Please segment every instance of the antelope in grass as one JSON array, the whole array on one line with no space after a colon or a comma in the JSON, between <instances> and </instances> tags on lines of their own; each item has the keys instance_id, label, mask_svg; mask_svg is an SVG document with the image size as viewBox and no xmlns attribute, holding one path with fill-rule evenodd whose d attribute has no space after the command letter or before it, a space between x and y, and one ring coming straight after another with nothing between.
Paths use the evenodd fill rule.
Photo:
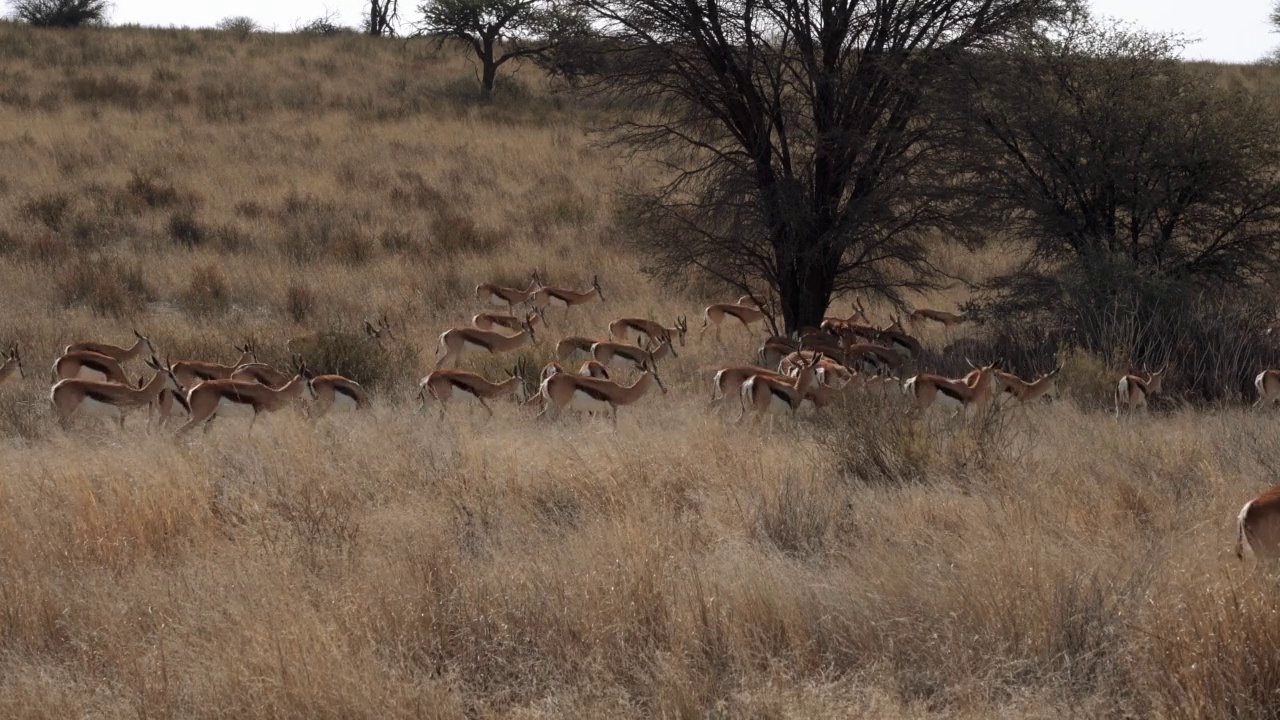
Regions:
<instances>
[{"instance_id":1,"label":"antelope in grass","mask_svg":"<svg viewBox=\"0 0 1280 720\"><path fill-rule=\"evenodd\" d=\"M756 352L761 366L777 368L782 359L788 355L801 349L801 343L784 336L772 336Z\"/></svg>"},{"instance_id":2,"label":"antelope in grass","mask_svg":"<svg viewBox=\"0 0 1280 720\"><path fill-rule=\"evenodd\" d=\"M637 336L637 344L647 344L658 340L664 336L677 338L680 346L685 347L688 327L686 317L681 315L676 318L675 327L667 328L656 322L638 318L625 318L617 320L609 325L609 334L614 339L624 341L634 332Z\"/></svg>"},{"instance_id":3,"label":"antelope in grass","mask_svg":"<svg viewBox=\"0 0 1280 720\"><path fill-rule=\"evenodd\" d=\"M172 418L190 419L190 408L187 403L185 390L171 388L166 386L155 401L152 407L158 419L157 423L159 427L165 427Z\"/></svg>"},{"instance_id":4,"label":"antelope in grass","mask_svg":"<svg viewBox=\"0 0 1280 720\"><path fill-rule=\"evenodd\" d=\"M1255 558L1260 561L1274 561L1280 558L1280 486L1272 486L1260 495L1246 503L1238 514L1237 524L1236 554L1238 559L1243 560L1246 545L1251 550Z\"/></svg>"},{"instance_id":5,"label":"antelope in grass","mask_svg":"<svg viewBox=\"0 0 1280 720\"><path fill-rule=\"evenodd\" d=\"M1119 381L1115 395L1115 409L1118 418L1123 407L1131 411L1138 409L1147 410L1149 396L1162 392L1162 382L1166 367L1158 371L1146 373L1146 378L1131 374L1124 375Z\"/></svg>"},{"instance_id":6,"label":"antelope in grass","mask_svg":"<svg viewBox=\"0 0 1280 720\"><path fill-rule=\"evenodd\" d=\"M875 374L887 371L891 374L897 374L905 363L905 358L899 353L885 346L872 344L854 344L846 347L844 352L846 364L851 368L866 373Z\"/></svg>"},{"instance_id":7,"label":"antelope in grass","mask_svg":"<svg viewBox=\"0 0 1280 720\"><path fill-rule=\"evenodd\" d=\"M366 319L364 322L364 329L367 335L376 343L380 346L385 346L386 342L396 340L395 336L388 318L385 313L376 324Z\"/></svg>"},{"instance_id":8,"label":"antelope in grass","mask_svg":"<svg viewBox=\"0 0 1280 720\"><path fill-rule=\"evenodd\" d=\"M780 373L788 377L796 377L803 368L816 363L819 373L823 374L824 382L834 379L840 380L842 386L851 379L852 373L849 368L822 353L802 350L788 355L780 361L778 369Z\"/></svg>"},{"instance_id":9,"label":"antelope in grass","mask_svg":"<svg viewBox=\"0 0 1280 720\"><path fill-rule=\"evenodd\" d=\"M543 307L549 306L565 308L565 319L571 307L584 304L598 298L602 303L604 300L601 287L598 281L598 276L593 276L591 287L585 291L577 291L570 289L544 286L539 288L533 293L532 300L536 307Z\"/></svg>"},{"instance_id":10,"label":"antelope in grass","mask_svg":"<svg viewBox=\"0 0 1280 720\"><path fill-rule=\"evenodd\" d=\"M715 326L715 337L718 342L721 338L721 326L727 317L738 320L750 332L752 325L763 322L765 318L765 312L758 308L735 304L722 304L709 305L704 312L704 321L698 336L700 340L710 324Z\"/></svg>"},{"instance_id":11,"label":"antelope in grass","mask_svg":"<svg viewBox=\"0 0 1280 720\"><path fill-rule=\"evenodd\" d=\"M754 296L749 293L738 298L735 304L744 307L756 309L762 309L762 305L756 300Z\"/></svg>"},{"instance_id":12,"label":"antelope in grass","mask_svg":"<svg viewBox=\"0 0 1280 720\"><path fill-rule=\"evenodd\" d=\"M524 402L525 382L523 366L519 365L509 372L509 378L499 383L492 383L475 373L456 370L436 370L420 380L418 396L421 402L421 409L426 411L429 400L439 404L441 417L443 417L448 403L455 400L465 400L478 402L492 417L493 412L486 401L509 396L513 397L519 402Z\"/></svg>"},{"instance_id":13,"label":"antelope in grass","mask_svg":"<svg viewBox=\"0 0 1280 720\"><path fill-rule=\"evenodd\" d=\"M563 338L556 346L556 356L560 362L568 362L579 357L591 357L591 347L602 341L584 336L571 336Z\"/></svg>"},{"instance_id":14,"label":"antelope in grass","mask_svg":"<svg viewBox=\"0 0 1280 720\"><path fill-rule=\"evenodd\" d=\"M0 384L4 383L16 372L20 378L25 379L25 370L23 366L19 352L18 346L15 342L10 348L4 362L0 364Z\"/></svg>"},{"instance_id":15,"label":"antelope in grass","mask_svg":"<svg viewBox=\"0 0 1280 720\"><path fill-rule=\"evenodd\" d=\"M331 411L341 412L368 409L369 399L363 388L356 382L337 374L327 374L312 377L309 382L310 394L313 399L311 418L319 418Z\"/></svg>"},{"instance_id":16,"label":"antelope in grass","mask_svg":"<svg viewBox=\"0 0 1280 720\"><path fill-rule=\"evenodd\" d=\"M906 333L900 318L892 315L890 324L879 331L879 339L901 355L906 360L919 357L922 351L922 347L918 340Z\"/></svg>"},{"instance_id":17,"label":"antelope in grass","mask_svg":"<svg viewBox=\"0 0 1280 720\"><path fill-rule=\"evenodd\" d=\"M530 285L524 290L520 290L489 283L478 284L475 289L475 296L476 300L486 304L500 307L514 308L514 306L529 302L541 286L541 280L536 270L532 272Z\"/></svg>"},{"instance_id":18,"label":"antelope in grass","mask_svg":"<svg viewBox=\"0 0 1280 720\"><path fill-rule=\"evenodd\" d=\"M63 379L54 384L50 392L50 401L61 425L66 429L76 412L85 415L115 417L122 429L128 414L137 408L149 406L166 390L183 391L171 369L167 364L163 365L153 356L144 362L155 371L150 381L138 389L124 384L77 378Z\"/></svg>"},{"instance_id":19,"label":"antelope in grass","mask_svg":"<svg viewBox=\"0 0 1280 720\"><path fill-rule=\"evenodd\" d=\"M968 363L978 371L971 384L962 379L953 379L931 374L921 374L908 379L903 388L904 393L912 398L914 407L919 411L924 411L936 403L942 407L955 409L953 417L962 414L971 406L983 406L992 399L997 381L995 372L1000 370L1001 360L997 360L992 364L980 367Z\"/></svg>"},{"instance_id":20,"label":"antelope in grass","mask_svg":"<svg viewBox=\"0 0 1280 720\"><path fill-rule=\"evenodd\" d=\"M225 365L216 363L199 361L183 361L173 364L172 371L184 387L192 388L203 381L229 379L236 369L247 364L255 363L256 359L253 344L246 341L243 346L233 346L236 351L240 353L239 359L233 365Z\"/></svg>"},{"instance_id":21,"label":"antelope in grass","mask_svg":"<svg viewBox=\"0 0 1280 720\"><path fill-rule=\"evenodd\" d=\"M253 412L248 429L249 433L261 413L278 411L290 402L300 400L304 394L311 395L310 384L312 375L303 363L299 363L296 375L280 388L272 388L253 382L228 379L214 379L201 382L189 391L186 398L190 411L190 420L178 429L177 434L182 435L199 425L204 424L206 433L219 413L230 414Z\"/></svg>"},{"instance_id":22,"label":"antelope in grass","mask_svg":"<svg viewBox=\"0 0 1280 720\"><path fill-rule=\"evenodd\" d=\"M1058 395L1057 382L1057 377L1062 369L1060 365L1053 370L1030 382L1025 381L1015 375L1002 371L997 372L998 379L1002 385L1001 397L1012 397L1017 403L1022 404L1030 403L1042 398L1053 399Z\"/></svg>"},{"instance_id":23,"label":"antelope in grass","mask_svg":"<svg viewBox=\"0 0 1280 720\"><path fill-rule=\"evenodd\" d=\"M280 387L287 383L291 376L265 363L255 362L238 365L230 375L228 379L253 382L269 387L276 388ZM299 356L295 356L295 362Z\"/></svg>"},{"instance_id":24,"label":"antelope in grass","mask_svg":"<svg viewBox=\"0 0 1280 720\"><path fill-rule=\"evenodd\" d=\"M954 326L967 322L967 317L963 314L958 314L926 308L919 308L911 313L908 320L912 325L918 325L926 321L933 321L941 324L948 330Z\"/></svg>"},{"instance_id":25,"label":"antelope in grass","mask_svg":"<svg viewBox=\"0 0 1280 720\"><path fill-rule=\"evenodd\" d=\"M817 368L823 357L819 352L808 362L802 362L797 374L794 378L780 378L763 375L756 375L749 378L741 386L740 393L742 404L741 413L735 422L741 422L749 411L752 413L754 421L758 423L767 414L771 431L775 413L786 413L794 416L815 381Z\"/></svg>"},{"instance_id":26,"label":"antelope in grass","mask_svg":"<svg viewBox=\"0 0 1280 720\"><path fill-rule=\"evenodd\" d=\"M642 375L628 387L612 381L559 372L554 373L544 380L540 388L544 406L539 417L557 415L566 408L590 413L607 412L616 427L618 407L633 404L645 395L651 385L656 383L664 394L668 391L657 372L656 361L651 357L646 357L640 368Z\"/></svg>"},{"instance_id":27,"label":"antelope in grass","mask_svg":"<svg viewBox=\"0 0 1280 720\"><path fill-rule=\"evenodd\" d=\"M721 366L723 367L703 368L704 371L715 371L712 381L712 392L710 405L715 406L731 395L736 397L740 394L741 386L753 376L760 375L783 379L787 377L775 369L756 366Z\"/></svg>"},{"instance_id":28,"label":"antelope in grass","mask_svg":"<svg viewBox=\"0 0 1280 720\"><path fill-rule=\"evenodd\" d=\"M580 367L577 374L588 377L609 380L611 377L606 367L595 360L586 360ZM558 362L552 361L543 368L538 381L539 385L552 375L558 372L566 372L565 368ZM544 399L540 393L535 393L520 403L526 407L535 407L540 410L544 404Z\"/></svg>"},{"instance_id":29,"label":"antelope in grass","mask_svg":"<svg viewBox=\"0 0 1280 720\"><path fill-rule=\"evenodd\" d=\"M1255 386L1259 398L1253 407L1259 408L1265 405L1280 403L1280 370L1265 370L1258 375L1255 380ZM4 375L0 370L0 379Z\"/></svg>"},{"instance_id":30,"label":"antelope in grass","mask_svg":"<svg viewBox=\"0 0 1280 720\"><path fill-rule=\"evenodd\" d=\"M501 328L511 331L519 331L525 322L533 326L544 324L546 320L544 310L540 308L536 308L522 317L516 315L492 313L487 312L477 314L472 317L473 326L482 330L494 330Z\"/></svg>"},{"instance_id":31,"label":"antelope in grass","mask_svg":"<svg viewBox=\"0 0 1280 720\"><path fill-rule=\"evenodd\" d=\"M438 356L442 348L445 352L435 365L435 369L439 369L452 359L455 363L467 352L484 352L495 354L512 351L536 342L536 335L531 323L526 319L521 325L521 332L509 336L493 331L489 331L472 328L453 328L441 333L436 353Z\"/></svg>"},{"instance_id":32,"label":"antelope in grass","mask_svg":"<svg viewBox=\"0 0 1280 720\"><path fill-rule=\"evenodd\" d=\"M820 325L820 329L839 335L844 333L852 328L871 328L871 323L865 311L860 298L855 297L852 307L853 312L848 318L826 317Z\"/></svg>"},{"instance_id":33,"label":"antelope in grass","mask_svg":"<svg viewBox=\"0 0 1280 720\"><path fill-rule=\"evenodd\" d=\"M145 352L150 356L155 357L155 350L149 338L141 334L135 328L133 332L136 338L134 344L127 349L111 344L95 342L84 342L74 343L65 347L63 354L81 351L93 352L113 358L119 363L123 364L141 355Z\"/></svg>"},{"instance_id":34,"label":"antelope in grass","mask_svg":"<svg viewBox=\"0 0 1280 720\"><path fill-rule=\"evenodd\" d=\"M126 385L131 384L120 365L113 357L89 351L75 351L63 355L55 361L52 367L52 381L56 382L61 379L78 378L112 382Z\"/></svg>"},{"instance_id":35,"label":"antelope in grass","mask_svg":"<svg viewBox=\"0 0 1280 720\"><path fill-rule=\"evenodd\" d=\"M639 369L649 360L659 360L664 358L669 354L673 357L678 357L668 336L662 335L658 340L656 348L651 346L641 347L623 343L618 343L605 341L594 344L591 349L592 358L604 366L614 365Z\"/></svg>"}]
</instances>

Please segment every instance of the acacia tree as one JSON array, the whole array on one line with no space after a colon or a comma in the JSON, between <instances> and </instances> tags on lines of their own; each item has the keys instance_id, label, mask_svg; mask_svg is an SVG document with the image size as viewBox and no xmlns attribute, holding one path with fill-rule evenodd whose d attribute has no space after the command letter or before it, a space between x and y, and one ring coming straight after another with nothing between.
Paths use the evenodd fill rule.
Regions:
<instances>
[{"instance_id":1,"label":"acacia tree","mask_svg":"<svg viewBox=\"0 0 1280 720\"><path fill-rule=\"evenodd\" d=\"M367 34L376 37L390 36L395 34L394 24L398 16L398 0L369 0L369 13L366 19L364 28Z\"/></svg>"},{"instance_id":2,"label":"acacia tree","mask_svg":"<svg viewBox=\"0 0 1280 720\"><path fill-rule=\"evenodd\" d=\"M437 37L441 43L450 39L461 41L473 51L481 66L481 92L486 97L492 96L498 68L514 59L539 55L555 45L544 30L552 12L546 0L428 0L418 7L422 18L418 33Z\"/></svg>"},{"instance_id":3,"label":"acacia tree","mask_svg":"<svg viewBox=\"0 0 1280 720\"><path fill-rule=\"evenodd\" d=\"M1062 10L1055 0L584 0L613 53L606 76L593 86L630 105L630 118L613 129L618 143L657 155L673 175L669 183L634 197L642 244L655 258L654 271L674 276L696 267L742 290L761 279L777 294L786 329L819 324L833 293L870 288L897 300L901 288L928 286L936 276L925 242L934 230L958 231L949 201L951 181L932 169L940 129L924 103L943 71L956 55L985 47Z\"/></svg>"},{"instance_id":4,"label":"acacia tree","mask_svg":"<svg viewBox=\"0 0 1280 720\"><path fill-rule=\"evenodd\" d=\"M11 5L18 20L39 27L75 27L83 25L99 25L104 23L109 9L109 0L11 0Z\"/></svg>"}]
</instances>

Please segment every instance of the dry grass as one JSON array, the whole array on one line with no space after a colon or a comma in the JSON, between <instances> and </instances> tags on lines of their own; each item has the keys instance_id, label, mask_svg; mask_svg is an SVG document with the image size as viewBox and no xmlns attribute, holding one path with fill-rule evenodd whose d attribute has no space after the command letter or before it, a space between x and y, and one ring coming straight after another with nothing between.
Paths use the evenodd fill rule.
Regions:
<instances>
[{"instance_id":1,"label":"dry grass","mask_svg":"<svg viewBox=\"0 0 1280 720\"><path fill-rule=\"evenodd\" d=\"M579 419L541 425L504 404L493 421L461 411L444 420L415 413L411 395L442 330L475 312L470 289L482 279L521 283L531 268L572 286L599 272L608 302L550 315L553 327L527 356L545 359L559 334L598 333L616 316L693 317L709 297L652 285L613 240L611 188L652 171L602 154L586 134L593 110L565 105L528 72L492 106L470 98L466 63L360 37L314 38L162 31L35 32L0 24L0 216L0 345L20 341L30 376L0 388L0 715L15 717L841 717L1010 716L1273 717L1280 713L1280 630L1275 585L1244 570L1231 555L1236 510L1277 475L1280 428L1273 413L1177 410L1119 423L1072 400L958 426L907 420L893 403L852 396L827 417L791 425L764 441L708 411L699 366L748 356L746 335L727 330L725 343L693 342L662 368L672 393L623 410L619 430ZM231 361L233 344L252 336L267 360L284 361L287 339L314 331L317 368L358 374L376 393L371 413L313 424L288 411L259 424L250 438L235 421L183 443L134 419L124 433L87 421L63 433L47 411L47 363L66 342L90 338L125 342L133 325L150 333L163 354ZM360 322L387 313L400 340L376 349L360 335ZM955 272L976 276L1005 258L952 257ZM964 299L956 292L924 299L943 307ZM474 364L493 377L508 359ZM1078 357L1067 374L1099 373Z\"/></svg>"}]
</instances>

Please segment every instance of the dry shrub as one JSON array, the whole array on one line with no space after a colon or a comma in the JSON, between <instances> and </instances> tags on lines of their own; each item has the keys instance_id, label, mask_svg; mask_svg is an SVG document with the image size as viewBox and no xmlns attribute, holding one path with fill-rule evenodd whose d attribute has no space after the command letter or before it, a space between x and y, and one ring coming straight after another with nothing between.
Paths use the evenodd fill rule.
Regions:
<instances>
[{"instance_id":1,"label":"dry shrub","mask_svg":"<svg viewBox=\"0 0 1280 720\"><path fill-rule=\"evenodd\" d=\"M48 229L56 233L61 232L69 216L72 205L71 197L63 192L53 192L27 199L20 205L21 212L24 217L33 222L38 222Z\"/></svg>"},{"instance_id":2,"label":"dry shrub","mask_svg":"<svg viewBox=\"0 0 1280 720\"><path fill-rule=\"evenodd\" d=\"M178 299L179 304L192 316L202 318L226 313L230 309L233 296L222 270L218 265L211 263L194 267L187 286Z\"/></svg>"},{"instance_id":3,"label":"dry shrub","mask_svg":"<svg viewBox=\"0 0 1280 720\"><path fill-rule=\"evenodd\" d=\"M8 229L0 229L0 256L11 256L16 254L21 250L23 246Z\"/></svg>"},{"instance_id":4,"label":"dry shrub","mask_svg":"<svg viewBox=\"0 0 1280 720\"><path fill-rule=\"evenodd\" d=\"M156 292L146 278L141 264L120 262L110 258L91 258L85 257L76 260L65 272L59 275L55 285L58 297L64 307L85 306L98 315L119 318L131 317L141 311L146 304L156 299Z\"/></svg>"},{"instance_id":5,"label":"dry shrub","mask_svg":"<svg viewBox=\"0 0 1280 720\"><path fill-rule=\"evenodd\" d=\"M176 244L190 248L202 246L210 236L210 232L195 216L194 212L189 209L182 209L171 214L168 221L168 233L171 240Z\"/></svg>"},{"instance_id":6,"label":"dry shrub","mask_svg":"<svg viewBox=\"0 0 1280 720\"><path fill-rule=\"evenodd\" d=\"M142 107L144 100L144 87L135 81L111 74L101 75L74 75L65 81L66 91L75 102L87 104L108 104L135 111Z\"/></svg>"},{"instance_id":7,"label":"dry shrub","mask_svg":"<svg viewBox=\"0 0 1280 720\"><path fill-rule=\"evenodd\" d=\"M174 185L156 174L132 170L130 180L126 183L125 190L126 196L134 203L150 209L166 209L178 203L180 199L180 193Z\"/></svg>"},{"instance_id":8,"label":"dry shrub","mask_svg":"<svg viewBox=\"0 0 1280 720\"><path fill-rule=\"evenodd\" d=\"M839 511L839 502L818 477L798 478L788 476L781 479L778 486L764 492L757 501L752 528L753 535L759 540L772 546L784 554L801 558L820 556L826 549L829 533L832 529Z\"/></svg>"},{"instance_id":9,"label":"dry shrub","mask_svg":"<svg viewBox=\"0 0 1280 720\"><path fill-rule=\"evenodd\" d=\"M818 441L827 455L833 459L837 470L849 479L866 484L894 486L926 482L935 451L928 435L928 428L924 423L904 413L904 405L893 398L888 399L875 396L851 399L846 396L846 401L831 408L820 428ZM896 392L898 388L890 388L890 392Z\"/></svg>"},{"instance_id":10,"label":"dry shrub","mask_svg":"<svg viewBox=\"0 0 1280 720\"><path fill-rule=\"evenodd\" d=\"M371 339L362 329L325 328L318 331L316 342L303 351L303 357L312 372L340 374L357 382L370 391L387 389L398 383L414 382L418 364L418 349L404 341L381 345Z\"/></svg>"},{"instance_id":11,"label":"dry shrub","mask_svg":"<svg viewBox=\"0 0 1280 720\"><path fill-rule=\"evenodd\" d=\"M305 284L291 283L287 289L285 304L287 315L296 323L301 323L311 315L316 305L316 297L314 291Z\"/></svg>"}]
</instances>

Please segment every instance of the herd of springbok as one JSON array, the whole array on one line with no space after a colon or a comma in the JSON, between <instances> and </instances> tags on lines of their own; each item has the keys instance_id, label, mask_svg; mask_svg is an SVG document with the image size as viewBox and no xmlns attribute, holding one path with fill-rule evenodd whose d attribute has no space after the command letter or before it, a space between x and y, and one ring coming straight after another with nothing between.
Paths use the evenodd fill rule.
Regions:
<instances>
[{"instance_id":1,"label":"herd of springbok","mask_svg":"<svg viewBox=\"0 0 1280 720\"><path fill-rule=\"evenodd\" d=\"M475 402L492 415L489 401L507 397L537 410L539 418L553 418L567 409L606 416L616 424L618 408L638 402L654 386L667 393L657 363L685 346L690 326L682 314L670 327L646 318L622 317L608 324L606 337L566 336L555 345L555 356L534 379L524 361L516 364L500 382L456 367L465 355L502 355L537 343L537 327L547 327L549 308L562 308L566 319L574 306L605 299L598 277L584 291L548 285L534 272L525 290L487 283L476 286L475 299L489 308L473 316L471 327L450 327L439 336L435 369L420 380L417 395L423 409L434 402L443 414L451 402ZM748 416L759 422L821 410L841 392L858 391L905 395L914 412L939 407L961 417L971 407L1025 403L1056 396L1060 367L1029 380L1002 369L1000 360L976 367L962 378L903 371L920 358L921 344L895 315L882 327L871 322L860 299L855 299L848 317L826 317L820 325L764 339L752 364L709 366L713 406L732 394L740 398L739 422ZM178 435L201 425L207 430L218 415L248 414L250 432L257 417L306 398L312 418L340 410L368 408L370 398L356 381L334 374L314 375L301 358L319 337L302 336L289 341L295 364L287 373L257 360L252 342L234 346L240 357L231 365L196 360L160 361L150 338L137 331L129 348L95 341L69 344L53 363L50 399L55 415L65 428L76 414L111 417L123 428L127 415L144 407L163 426L175 417L186 417ZM1280 560L1280 488L1274 487L1246 504L1238 515L1237 552L1242 558L1247 544L1258 557ZM719 342L725 321L756 335L769 313L751 294L732 302L706 306L698 339L710 328ZM1164 370L1122 375L1115 389L1115 412L1146 409L1150 397L1162 391ZM1257 407L1280 403L1280 370L1265 370L1256 377ZM919 308L908 316L908 325L934 321L949 329L967 321L965 315ZM0 365L0 383L27 376L16 343ZM376 323L365 321L365 332L378 344L395 338L386 317ZM132 383L123 367L139 357L152 374ZM629 385L612 375L626 368L639 374ZM580 361L576 372L565 366Z\"/></svg>"}]
</instances>

